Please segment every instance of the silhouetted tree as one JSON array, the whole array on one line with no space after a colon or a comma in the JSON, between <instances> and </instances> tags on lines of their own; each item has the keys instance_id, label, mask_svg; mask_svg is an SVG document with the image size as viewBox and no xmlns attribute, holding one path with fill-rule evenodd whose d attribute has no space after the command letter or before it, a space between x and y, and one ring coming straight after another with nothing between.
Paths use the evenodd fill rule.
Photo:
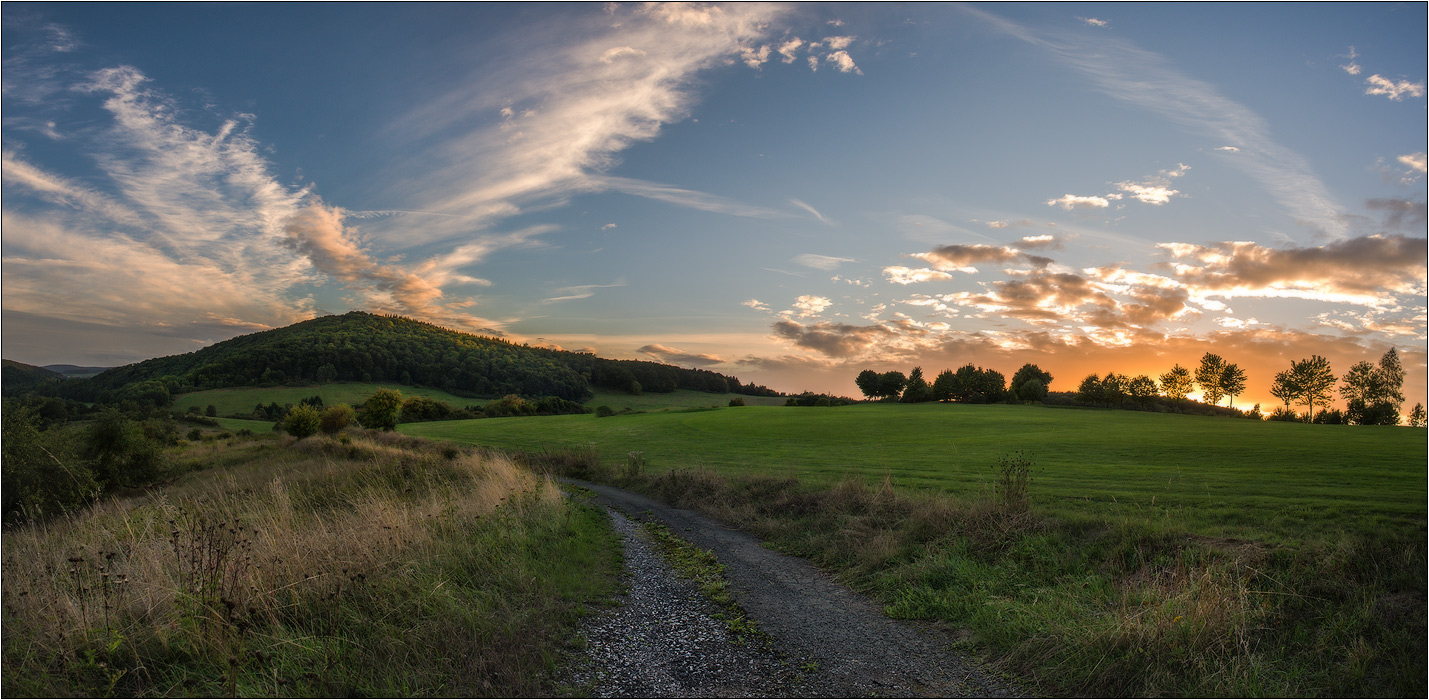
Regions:
<instances>
[{"instance_id":1,"label":"silhouetted tree","mask_svg":"<svg viewBox=\"0 0 1429 700\"><path fill-rule=\"evenodd\" d=\"M931 388L931 395L933 400L943 402L952 401L954 397L954 393L957 383L955 372L946 369L938 374Z\"/></svg>"},{"instance_id":2,"label":"silhouetted tree","mask_svg":"<svg viewBox=\"0 0 1429 700\"><path fill-rule=\"evenodd\" d=\"M1286 411L1291 411L1290 407L1293 400L1297 398L1300 392L1298 387L1294 385L1294 374L1290 371L1281 371L1276 374L1270 390L1271 394L1284 402ZM1278 412L1272 415L1283 415Z\"/></svg>"},{"instance_id":3,"label":"silhouetted tree","mask_svg":"<svg viewBox=\"0 0 1429 700\"><path fill-rule=\"evenodd\" d=\"M1235 364L1227 364L1221 376L1219 387L1222 393L1228 397L1228 406L1233 404L1233 397L1243 392L1246 387L1246 376L1243 370Z\"/></svg>"},{"instance_id":4,"label":"silhouetted tree","mask_svg":"<svg viewBox=\"0 0 1429 700\"><path fill-rule=\"evenodd\" d=\"M1347 405L1346 418L1348 422L1358 425L1395 425L1399 423L1399 405L1402 400L1401 384L1403 379L1403 371L1399 364L1396 352L1392 349L1382 358L1379 367L1365 361L1354 364L1344 377L1339 390Z\"/></svg>"},{"instance_id":5,"label":"silhouetted tree","mask_svg":"<svg viewBox=\"0 0 1429 700\"><path fill-rule=\"evenodd\" d=\"M884 373L880 376L880 396L890 400L897 400L907 383L907 378L900 372L895 370Z\"/></svg>"},{"instance_id":6,"label":"silhouetted tree","mask_svg":"<svg viewBox=\"0 0 1429 700\"><path fill-rule=\"evenodd\" d=\"M1222 387L1223 376L1227 368L1226 362L1218 355L1208 352L1203 355L1200 365L1196 371L1195 376L1196 383L1200 386L1204 401L1211 405L1217 405L1220 399L1225 393Z\"/></svg>"},{"instance_id":7,"label":"silhouetted tree","mask_svg":"<svg viewBox=\"0 0 1429 700\"><path fill-rule=\"evenodd\" d=\"M1075 395L1078 401L1085 403L1096 404L1105 403L1105 398L1100 377L1095 374L1090 374L1083 379L1079 385Z\"/></svg>"},{"instance_id":8,"label":"silhouetted tree","mask_svg":"<svg viewBox=\"0 0 1429 700\"><path fill-rule=\"evenodd\" d=\"M1304 402L1308 410L1307 419L1314 423L1314 406L1328 403L1336 381L1328 359L1313 354L1311 358L1292 362L1290 383L1297 389L1297 398Z\"/></svg>"},{"instance_id":9,"label":"silhouetted tree","mask_svg":"<svg viewBox=\"0 0 1429 700\"><path fill-rule=\"evenodd\" d=\"M856 377L855 382L858 387L865 397L872 399L876 399L882 396L881 392L882 390L881 376L876 372L870 369L865 369Z\"/></svg>"},{"instance_id":10,"label":"silhouetted tree","mask_svg":"<svg viewBox=\"0 0 1429 700\"><path fill-rule=\"evenodd\" d=\"M1019 400L1031 402L1044 401L1048 394L1048 390L1046 386L1040 379L1035 377L1024 380L1017 388L1015 394Z\"/></svg>"},{"instance_id":11,"label":"silhouetted tree","mask_svg":"<svg viewBox=\"0 0 1429 700\"><path fill-rule=\"evenodd\" d=\"M1176 364L1171 370L1160 376L1161 391L1166 397L1176 400L1185 400L1190 392L1194 390L1195 384L1188 369Z\"/></svg>"},{"instance_id":12,"label":"silhouetted tree","mask_svg":"<svg viewBox=\"0 0 1429 700\"><path fill-rule=\"evenodd\" d=\"M1052 375L1048 372L1042 370L1035 364L1027 363L1018 369L1014 374L1008 385L1008 390L1021 399L1022 394L1020 387L1027 381L1034 379L1039 381L1043 388L1042 392L1043 398L1052 380Z\"/></svg>"},{"instance_id":13,"label":"silhouetted tree","mask_svg":"<svg viewBox=\"0 0 1429 700\"><path fill-rule=\"evenodd\" d=\"M1426 411L1422 403L1416 403L1409 413L1409 424L1413 427L1417 427L1422 428L1429 424L1429 416L1426 416Z\"/></svg>"},{"instance_id":14,"label":"silhouetted tree","mask_svg":"<svg viewBox=\"0 0 1429 700\"><path fill-rule=\"evenodd\" d=\"M1147 375L1139 375L1130 381L1127 388L1127 393L1140 405L1145 406L1150 400L1158 395L1158 388L1156 382Z\"/></svg>"},{"instance_id":15,"label":"silhouetted tree","mask_svg":"<svg viewBox=\"0 0 1429 700\"><path fill-rule=\"evenodd\" d=\"M908 377L902 396L900 400L906 403L917 403L930 401L932 397L931 389L924 377L921 367L915 367Z\"/></svg>"}]
</instances>

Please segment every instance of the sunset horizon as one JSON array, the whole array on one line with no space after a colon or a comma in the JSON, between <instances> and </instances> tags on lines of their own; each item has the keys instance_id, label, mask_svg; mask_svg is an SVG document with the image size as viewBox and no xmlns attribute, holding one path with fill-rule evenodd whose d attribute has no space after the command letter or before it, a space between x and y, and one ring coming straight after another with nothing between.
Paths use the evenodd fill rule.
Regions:
<instances>
[{"instance_id":1,"label":"sunset horizon","mask_svg":"<svg viewBox=\"0 0 1429 700\"><path fill-rule=\"evenodd\" d=\"M1327 358L1337 377L1394 349L1405 369L1403 410L1426 400L1425 5L813 5L122 5L5 4L4 15L3 357L25 363L114 366L196 350L241 335L353 310L396 315L518 343L707 369L782 391L861 396L853 380L863 370L937 373L970 364L1011 375L1029 362L1053 374L1050 390L1072 392L1087 374L1159 375L1213 353L1245 370L1248 384L1232 405L1271 412L1274 375L1315 354Z\"/></svg>"}]
</instances>

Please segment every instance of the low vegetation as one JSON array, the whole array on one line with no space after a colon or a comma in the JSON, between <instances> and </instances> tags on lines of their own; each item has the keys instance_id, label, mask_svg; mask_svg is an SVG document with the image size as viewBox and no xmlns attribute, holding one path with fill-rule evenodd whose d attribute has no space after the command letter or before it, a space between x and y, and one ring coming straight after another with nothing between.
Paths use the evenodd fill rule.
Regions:
<instances>
[{"instance_id":1,"label":"low vegetation","mask_svg":"<svg viewBox=\"0 0 1429 700\"><path fill-rule=\"evenodd\" d=\"M397 434L361 432L330 437L207 440L171 453L172 484L7 530L3 555L3 693L8 696L524 696L556 693L550 671L568 645L583 602L610 595L619 565L618 545L601 512L567 502L552 483L498 456L423 443Z\"/></svg>"},{"instance_id":2,"label":"low vegetation","mask_svg":"<svg viewBox=\"0 0 1429 700\"><path fill-rule=\"evenodd\" d=\"M628 486L678 506L695 508L759 536L782 551L809 558L878 600L893 616L941 621L965 632L968 645L1042 695L1423 696L1426 674L1425 450L1422 433L1406 428L1339 428L1141 413L1014 406L884 405L830 409L741 408L698 413L555 419L468 424L467 440L517 447L536 444L526 458L553 471Z\"/></svg>"}]
</instances>

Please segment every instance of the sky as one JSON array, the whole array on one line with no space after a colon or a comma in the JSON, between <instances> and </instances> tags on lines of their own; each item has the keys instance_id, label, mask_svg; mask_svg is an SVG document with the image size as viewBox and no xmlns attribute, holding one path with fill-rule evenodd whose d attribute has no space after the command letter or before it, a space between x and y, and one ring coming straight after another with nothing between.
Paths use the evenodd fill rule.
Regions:
<instances>
[{"instance_id":1,"label":"sky","mask_svg":"<svg viewBox=\"0 0 1429 700\"><path fill-rule=\"evenodd\" d=\"M805 4L59 4L3 3L3 270L3 357L25 363L109 366L186 352L239 335L352 309L395 314L524 343L712 369L788 392L810 390L857 396L853 379L862 369L938 372L971 363L1010 375L1028 361L1053 374L1052 390L1072 391L1088 372L1157 375L1213 352L1246 370L1249 387L1234 405L1277 404L1268 392L1274 373L1318 353L1340 374L1395 347L1407 369L1407 407L1426 396L1426 7L1425 3Z\"/></svg>"}]
</instances>

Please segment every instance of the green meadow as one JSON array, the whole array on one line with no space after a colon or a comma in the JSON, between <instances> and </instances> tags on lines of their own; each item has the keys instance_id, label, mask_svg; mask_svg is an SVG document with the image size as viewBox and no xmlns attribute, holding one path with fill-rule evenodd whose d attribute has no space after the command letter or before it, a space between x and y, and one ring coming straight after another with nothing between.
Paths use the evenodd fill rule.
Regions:
<instances>
[{"instance_id":1,"label":"green meadow","mask_svg":"<svg viewBox=\"0 0 1429 700\"><path fill-rule=\"evenodd\" d=\"M853 474L875 483L887 473L897 487L971 497L991 490L999 458L1019 453L1033 463L1031 499L1039 507L1063 514L1161 521L1208 535L1255 539L1329 537L1339 532L1424 527L1426 507L1425 432L1406 428L1312 425L1137 412L1031 406L934 404L904 405L867 404L834 408L746 407L596 417L588 415L419 423L399 427L407 434L503 449L534 450L593 446L608 465L624 464L629 452L641 452L651 470L706 467L727 475L793 476L810 485L831 485Z\"/></svg>"},{"instance_id":2,"label":"green meadow","mask_svg":"<svg viewBox=\"0 0 1429 700\"><path fill-rule=\"evenodd\" d=\"M483 405L485 400L459 397L436 389L390 384L353 382L295 387L241 387L208 390L179 395L171 405L179 411L194 406L204 409L209 405L215 405L219 416L251 413L257 404L295 404L314 395L321 396L325 405L344 403L354 406L362 404L379 388L385 387L400 390L405 397L421 396L445 402L457 408L469 405Z\"/></svg>"},{"instance_id":3,"label":"green meadow","mask_svg":"<svg viewBox=\"0 0 1429 700\"><path fill-rule=\"evenodd\" d=\"M220 416L250 413L257 404L296 404L303 399L316 395L321 396L326 406L344 402L355 407L361 404L379 388L391 388L400 391L404 397L420 396L447 403L454 408L486 405L487 399L461 397L436 389L386 383L345 382L301 387L240 387L200 391L178 396L172 405L180 411L195 405L202 409L214 404ZM732 398L743 398L748 406L782 406L786 400L782 397L757 397L683 390L666 393L633 394L597 390L586 405L592 408L605 405L616 411L654 411L700 407L727 406Z\"/></svg>"},{"instance_id":4,"label":"green meadow","mask_svg":"<svg viewBox=\"0 0 1429 700\"><path fill-rule=\"evenodd\" d=\"M1410 428L1312 425L1122 411L998 405L866 404L844 407L756 407L689 409L601 418L589 415L410 424L398 428L407 434L520 452L529 462L554 472L614 482L681 507L703 510L785 552L805 557L877 600L895 617L936 621L964 634L965 643L1035 696L1423 696L1425 686L1426 432Z\"/></svg>"}]
</instances>

